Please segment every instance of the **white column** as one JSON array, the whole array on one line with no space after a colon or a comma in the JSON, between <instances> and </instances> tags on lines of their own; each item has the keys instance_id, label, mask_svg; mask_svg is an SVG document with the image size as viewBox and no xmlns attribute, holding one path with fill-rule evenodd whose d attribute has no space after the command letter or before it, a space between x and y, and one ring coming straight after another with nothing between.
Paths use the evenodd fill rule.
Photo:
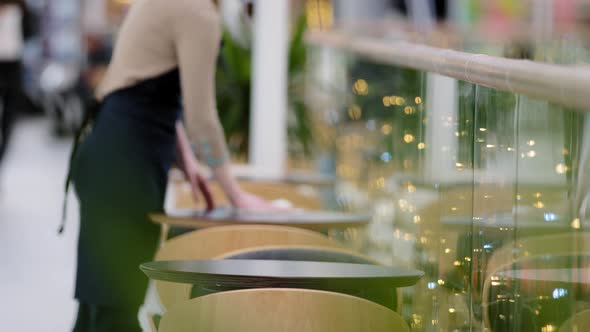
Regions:
<instances>
[{"instance_id":1,"label":"white column","mask_svg":"<svg viewBox=\"0 0 590 332\"><path fill-rule=\"evenodd\" d=\"M287 111L288 47L289 5L287 0L258 0L256 4L254 24L252 70L252 94L249 161L256 171L267 176L278 176L284 173L287 155Z\"/></svg>"},{"instance_id":2,"label":"white column","mask_svg":"<svg viewBox=\"0 0 590 332\"><path fill-rule=\"evenodd\" d=\"M440 75L429 73L427 77L427 114L428 118L426 128L427 133L426 152L426 176L433 181L439 181L450 180L456 173L455 157L458 149L458 141L456 136L457 126L456 124L458 112L458 83L455 79Z\"/></svg>"}]
</instances>

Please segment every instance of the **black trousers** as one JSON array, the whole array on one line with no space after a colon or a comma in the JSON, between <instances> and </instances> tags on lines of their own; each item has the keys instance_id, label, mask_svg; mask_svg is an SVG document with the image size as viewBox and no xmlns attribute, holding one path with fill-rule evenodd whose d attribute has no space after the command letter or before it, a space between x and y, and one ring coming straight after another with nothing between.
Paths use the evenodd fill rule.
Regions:
<instances>
[{"instance_id":1,"label":"black trousers","mask_svg":"<svg viewBox=\"0 0 590 332\"><path fill-rule=\"evenodd\" d=\"M0 62L0 163L2 160L6 151L17 111L20 95L21 97L21 65L17 62Z\"/></svg>"},{"instance_id":2,"label":"black trousers","mask_svg":"<svg viewBox=\"0 0 590 332\"><path fill-rule=\"evenodd\" d=\"M120 308L116 308L80 303L77 318L73 332L140 332L141 330L137 317L137 312L129 312Z\"/></svg>"}]
</instances>

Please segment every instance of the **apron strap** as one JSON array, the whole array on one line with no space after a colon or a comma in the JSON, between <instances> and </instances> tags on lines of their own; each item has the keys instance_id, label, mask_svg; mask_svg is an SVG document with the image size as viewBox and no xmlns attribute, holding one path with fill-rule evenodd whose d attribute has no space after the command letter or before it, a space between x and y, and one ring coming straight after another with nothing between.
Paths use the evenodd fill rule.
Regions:
<instances>
[{"instance_id":1,"label":"apron strap","mask_svg":"<svg viewBox=\"0 0 590 332\"><path fill-rule=\"evenodd\" d=\"M62 206L62 213L60 225L58 229L58 233L60 236L64 232L67 221L68 194L71 187L73 163L80 144L88 135L91 131L94 125L94 123L100 109L101 105L97 100L93 100L87 108L83 121L80 127L76 132L69 158L68 170L67 170L64 188L64 196Z\"/></svg>"}]
</instances>

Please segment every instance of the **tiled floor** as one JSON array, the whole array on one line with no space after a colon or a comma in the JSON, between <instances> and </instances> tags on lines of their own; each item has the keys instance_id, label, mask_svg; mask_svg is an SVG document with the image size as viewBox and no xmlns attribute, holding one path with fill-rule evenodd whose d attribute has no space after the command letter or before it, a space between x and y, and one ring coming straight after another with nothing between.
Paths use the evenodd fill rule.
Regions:
<instances>
[{"instance_id":1,"label":"tiled floor","mask_svg":"<svg viewBox=\"0 0 590 332\"><path fill-rule=\"evenodd\" d=\"M76 198L71 197L68 211L69 221L64 235L58 237L57 230L59 226L63 193L63 183L71 140L54 138L49 132L49 123L43 118L22 119L14 133L12 143L4 164L0 166L0 312L2 331L35 332L43 331L58 332L70 331L72 322L76 309L76 302L72 299L74 278L76 242L78 227Z\"/></svg>"}]
</instances>

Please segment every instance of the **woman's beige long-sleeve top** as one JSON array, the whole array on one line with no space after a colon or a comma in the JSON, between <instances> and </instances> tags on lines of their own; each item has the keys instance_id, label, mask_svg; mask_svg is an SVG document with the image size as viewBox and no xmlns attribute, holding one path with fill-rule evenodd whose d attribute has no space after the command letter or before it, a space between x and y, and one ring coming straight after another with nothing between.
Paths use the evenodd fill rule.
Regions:
<instances>
[{"instance_id":1,"label":"woman's beige long-sleeve top","mask_svg":"<svg viewBox=\"0 0 590 332\"><path fill-rule=\"evenodd\" d=\"M128 87L147 79L153 78L177 68L180 72L185 124L190 138L195 147L198 157L213 167L225 162L228 154L224 136L217 113L215 97L215 69L221 34L220 20L217 9L211 0L135 0L128 13L118 35L112 60L105 77L97 92L99 101L112 92Z\"/></svg>"}]
</instances>

